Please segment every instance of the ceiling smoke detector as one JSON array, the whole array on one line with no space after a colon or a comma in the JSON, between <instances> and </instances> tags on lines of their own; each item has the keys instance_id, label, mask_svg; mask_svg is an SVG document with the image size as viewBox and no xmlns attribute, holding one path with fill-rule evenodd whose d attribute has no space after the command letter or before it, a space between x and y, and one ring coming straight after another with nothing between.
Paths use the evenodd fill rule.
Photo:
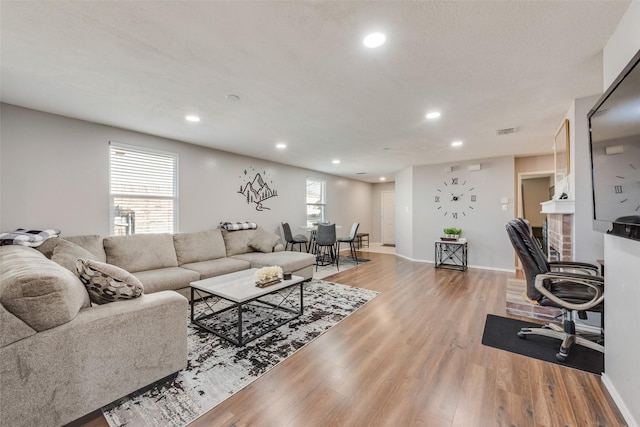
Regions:
<instances>
[{"instance_id":1,"label":"ceiling smoke detector","mask_svg":"<svg viewBox=\"0 0 640 427\"><path fill-rule=\"evenodd\" d=\"M498 136L503 135L507 135L515 132L517 128L513 127L511 128L507 128L499 129L496 131L496 135Z\"/></svg>"}]
</instances>

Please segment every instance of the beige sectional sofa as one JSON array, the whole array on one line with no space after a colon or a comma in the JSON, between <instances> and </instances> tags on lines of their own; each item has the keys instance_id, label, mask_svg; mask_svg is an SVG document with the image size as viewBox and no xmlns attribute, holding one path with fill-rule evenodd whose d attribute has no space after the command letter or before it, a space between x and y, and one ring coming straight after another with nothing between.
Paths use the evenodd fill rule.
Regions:
<instances>
[{"instance_id":1,"label":"beige sectional sofa","mask_svg":"<svg viewBox=\"0 0 640 427\"><path fill-rule=\"evenodd\" d=\"M0 426L63 425L125 395L175 373L187 365L187 320L189 285L192 281L250 268L277 265L307 279L312 278L315 259L311 254L285 251L277 236L259 228L255 230L228 231L219 229L194 233L133 235L102 238L98 235L51 238L37 249L19 246L0 246ZM79 278L76 268L79 258L110 264L131 273L144 286L144 294L137 298L98 305L90 303L87 291Z\"/></svg>"}]
</instances>

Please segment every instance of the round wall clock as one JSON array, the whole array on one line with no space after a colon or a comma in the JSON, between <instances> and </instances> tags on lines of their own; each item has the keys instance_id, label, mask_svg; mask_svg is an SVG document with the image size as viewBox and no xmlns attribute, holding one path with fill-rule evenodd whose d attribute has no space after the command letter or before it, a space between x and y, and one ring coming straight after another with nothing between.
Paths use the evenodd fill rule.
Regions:
<instances>
[{"instance_id":1,"label":"round wall clock","mask_svg":"<svg viewBox=\"0 0 640 427\"><path fill-rule=\"evenodd\" d=\"M473 212L477 198L474 187L465 180L460 180L457 178L451 178L442 182L444 184L436 189L435 200L436 209L445 217L449 216L457 220L461 216L466 216Z\"/></svg>"}]
</instances>

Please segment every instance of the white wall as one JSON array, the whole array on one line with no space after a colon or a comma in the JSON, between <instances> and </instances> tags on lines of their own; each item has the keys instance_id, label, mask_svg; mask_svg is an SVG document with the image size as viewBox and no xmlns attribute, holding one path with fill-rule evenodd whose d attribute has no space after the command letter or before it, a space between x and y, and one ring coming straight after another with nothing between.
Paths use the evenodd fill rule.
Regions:
<instances>
[{"instance_id":1,"label":"white wall","mask_svg":"<svg viewBox=\"0 0 640 427\"><path fill-rule=\"evenodd\" d=\"M510 156L461 163L418 166L401 171L396 177L397 246L396 253L418 261L434 262L434 241L443 236L443 228L454 227L462 229L462 236L469 240L468 265L472 267L514 270L514 261L513 250L505 230L506 223L514 217L514 158ZM451 203L451 192L465 194L459 202ZM481 171L469 172L468 165L481 163ZM400 240L400 235L412 235L412 244ZM501 205L501 197L508 197L507 210L503 211ZM451 186L451 178L458 178L458 186ZM458 213L458 218L454 219L450 213L455 209ZM470 202L471 193L477 195L476 202ZM440 195L442 203L435 203L435 195ZM452 168L452 172L444 172L447 166ZM411 216L405 211L408 206L411 210Z\"/></svg>"},{"instance_id":2,"label":"white wall","mask_svg":"<svg viewBox=\"0 0 640 427\"><path fill-rule=\"evenodd\" d=\"M413 242L414 238L413 219L413 178L414 168L410 167L395 173L395 192L396 214L395 216L396 226L395 238L396 242L396 254L413 260Z\"/></svg>"},{"instance_id":3,"label":"white wall","mask_svg":"<svg viewBox=\"0 0 640 427\"><path fill-rule=\"evenodd\" d=\"M178 231L189 232L214 228L222 221L254 221L272 231L278 230L280 222L287 221L295 228L306 223L305 193L307 176L327 179L327 213L329 220L344 226L345 236L353 221L359 221L364 229L371 229L371 210L372 184L234 154L163 138L8 105L1 104L1 202L0 229L7 230L18 228L59 228L65 235L88 234L109 235L109 178L108 143L114 141L173 152L179 155L179 196ZM257 171L279 195L262 203L271 210L258 211L237 192L241 185L254 176Z\"/></svg>"},{"instance_id":4,"label":"white wall","mask_svg":"<svg viewBox=\"0 0 640 427\"><path fill-rule=\"evenodd\" d=\"M603 51L603 92L607 90L610 85L624 68L630 60L640 48L640 1L633 0L608 42Z\"/></svg>"},{"instance_id":5,"label":"white wall","mask_svg":"<svg viewBox=\"0 0 640 427\"><path fill-rule=\"evenodd\" d=\"M638 313L638 303L640 296L637 274L640 261L640 243L617 237L606 235L605 240L606 286L605 307L605 322L607 329L606 340L605 373L602 379L631 427L640 425L640 354L640 342L637 331L640 320ZM603 89L606 90L613 81L640 48L640 1L633 1L604 49L604 70Z\"/></svg>"},{"instance_id":6,"label":"white wall","mask_svg":"<svg viewBox=\"0 0 640 427\"><path fill-rule=\"evenodd\" d=\"M382 192L389 191L395 191L395 182L386 182L384 183L379 183L373 184L372 197L372 205L371 209L372 215L372 230L365 230L361 228L360 231L368 231L370 234L370 242L382 242Z\"/></svg>"},{"instance_id":7,"label":"white wall","mask_svg":"<svg viewBox=\"0 0 640 427\"><path fill-rule=\"evenodd\" d=\"M571 156L575 203L574 228L574 260L596 264L598 259L603 259L604 251L602 233L593 229L593 206L589 136L587 114L597 101L601 95L594 96L575 100L573 109L574 115L570 128L572 143L572 152Z\"/></svg>"},{"instance_id":8,"label":"white wall","mask_svg":"<svg viewBox=\"0 0 640 427\"><path fill-rule=\"evenodd\" d=\"M606 266L605 313L606 336L605 347L605 372L603 379L609 391L631 427L640 425L640 346L638 330L640 323L640 312L637 308L640 297L640 287L638 281L638 264L640 260L640 242L609 235L604 235L604 253Z\"/></svg>"}]
</instances>

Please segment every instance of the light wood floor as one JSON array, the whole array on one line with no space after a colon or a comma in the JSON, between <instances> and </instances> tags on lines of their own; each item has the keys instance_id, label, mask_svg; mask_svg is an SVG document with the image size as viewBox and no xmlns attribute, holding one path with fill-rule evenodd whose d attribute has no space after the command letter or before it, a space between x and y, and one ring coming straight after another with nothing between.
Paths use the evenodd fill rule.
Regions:
<instances>
[{"instance_id":1,"label":"light wood floor","mask_svg":"<svg viewBox=\"0 0 640 427\"><path fill-rule=\"evenodd\" d=\"M215 426L420 426L622 426L626 424L598 376L482 346L481 341L486 313L505 315L505 281L514 274L472 269L463 272L434 269L433 265L411 262L396 256L363 251L359 254L373 261L324 279L382 292L377 298L239 392L193 422L192 427ZM74 425L107 426L106 422L100 414L94 414Z\"/></svg>"}]
</instances>

